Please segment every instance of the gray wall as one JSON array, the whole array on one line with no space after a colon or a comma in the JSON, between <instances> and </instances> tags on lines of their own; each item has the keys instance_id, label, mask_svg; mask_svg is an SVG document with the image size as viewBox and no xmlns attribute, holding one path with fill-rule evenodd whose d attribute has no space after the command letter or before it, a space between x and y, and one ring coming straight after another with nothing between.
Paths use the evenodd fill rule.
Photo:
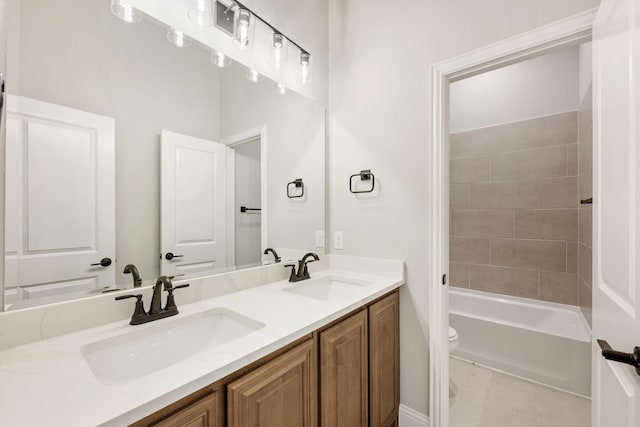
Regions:
<instances>
[{"instance_id":1,"label":"gray wall","mask_svg":"<svg viewBox=\"0 0 640 427\"><path fill-rule=\"evenodd\" d=\"M427 232L431 209L429 205L431 180L428 157L430 108L429 73L430 65L596 6L598 0L544 0L524 2L493 0L478 2L462 0L407 0L399 6L378 0L330 0L330 59L328 177L329 229L344 231L344 254L397 258L406 260L407 284L401 291L401 403L423 413L428 411L428 335L427 322L428 286L439 286L428 282L429 236ZM369 167L380 181L380 195L376 198L358 198L348 192L345 185L348 176Z\"/></svg>"},{"instance_id":2,"label":"gray wall","mask_svg":"<svg viewBox=\"0 0 640 427\"><path fill-rule=\"evenodd\" d=\"M234 209L235 223L235 265L240 266L260 262L262 258L261 239L261 212L250 211L242 213L239 207L256 208L261 208L261 161L260 140L256 139L233 147L235 154L235 205Z\"/></svg>"},{"instance_id":3,"label":"gray wall","mask_svg":"<svg viewBox=\"0 0 640 427\"><path fill-rule=\"evenodd\" d=\"M221 134L223 138L251 129L266 125L267 139L267 200L262 202L262 207L267 209L267 247L288 248L302 252L313 251L322 253L322 249L315 248L315 230L324 230L324 205L325 201L324 156L325 144L324 109L318 104L292 92L288 92L283 96L276 93L273 82L263 79L257 84L248 84L243 73L231 67L221 73ZM305 185L305 197L297 199L289 199L286 195L287 183L302 177Z\"/></svg>"},{"instance_id":4,"label":"gray wall","mask_svg":"<svg viewBox=\"0 0 640 427\"><path fill-rule=\"evenodd\" d=\"M160 132L164 129L206 139L219 140L219 72L210 62L208 52L193 46L184 50L174 47L166 40L166 30L145 20L136 24L125 24L110 13L108 1L62 0L10 0L11 9L9 59L12 64L12 77L8 90L12 93L115 118L116 128L116 227L117 278L119 282L132 280L121 272L124 265L134 262L145 279L159 275L160 185Z\"/></svg>"}]
</instances>

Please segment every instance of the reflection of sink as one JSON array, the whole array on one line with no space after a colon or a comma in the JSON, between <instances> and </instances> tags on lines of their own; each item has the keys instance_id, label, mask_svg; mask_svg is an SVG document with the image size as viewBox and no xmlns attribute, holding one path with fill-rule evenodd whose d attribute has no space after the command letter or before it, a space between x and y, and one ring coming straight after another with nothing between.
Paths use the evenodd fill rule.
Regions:
<instances>
[{"instance_id":1,"label":"reflection of sink","mask_svg":"<svg viewBox=\"0 0 640 427\"><path fill-rule=\"evenodd\" d=\"M327 300L333 298L358 297L361 293L361 288L369 284L369 282L335 277L324 277L326 278L312 279L299 284L295 284L282 290L293 293L312 298L322 300Z\"/></svg>"},{"instance_id":2,"label":"reflection of sink","mask_svg":"<svg viewBox=\"0 0 640 427\"><path fill-rule=\"evenodd\" d=\"M169 319L142 329L85 345L81 348L81 352L97 379L107 381L124 381L136 379L162 369L212 347L221 345L248 334L265 326L264 324L229 310L221 308L216 308L186 317Z\"/></svg>"}]
</instances>

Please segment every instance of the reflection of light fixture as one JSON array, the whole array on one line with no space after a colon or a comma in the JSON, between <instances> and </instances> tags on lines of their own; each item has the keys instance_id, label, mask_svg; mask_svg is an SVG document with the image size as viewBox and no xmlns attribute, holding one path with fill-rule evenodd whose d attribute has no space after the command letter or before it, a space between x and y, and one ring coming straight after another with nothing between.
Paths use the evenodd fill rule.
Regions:
<instances>
[{"instance_id":1,"label":"reflection of light fixture","mask_svg":"<svg viewBox=\"0 0 640 427\"><path fill-rule=\"evenodd\" d=\"M300 82L304 85L311 81L311 73L310 54L305 52L301 52L300 57Z\"/></svg>"},{"instance_id":2,"label":"reflection of light fixture","mask_svg":"<svg viewBox=\"0 0 640 427\"><path fill-rule=\"evenodd\" d=\"M212 51L211 56L211 62L220 68L228 67L232 64L232 60L227 56L221 52L217 51Z\"/></svg>"},{"instance_id":3,"label":"reflection of light fixture","mask_svg":"<svg viewBox=\"0 0 640 427\"><path fill-rule=\"evenodd\" d=\"M214 21L213 11L212 4L212 0L193 0L196 6L188 11L188 16L191 21L196 24L203 27L208 26L212 26Z\"/></svg>"},{"instance_id":4,"label":"reflection of light fixture","mask_svg":"<svg viewBox=\"0 0 640 427\"><path fill-rule=\"evenodd\" d=\"M248 9L239 7L235 10L234 17L234 29L233 42L235 46L242 50L248 50L252 48L255 28L255 19L252 14Z\"/></svg>"},{"instance_id":5,"label":"reflection of light fixture","mask_svg":"<svg viewBox=\"0 0 640 427\"><path fill-rule=\"evenodd\" d=\"M253 69L249 69L249 70L246 75L247 80L254 83L257 83L259 80L260 75L259 74L257 70Z\"/></svg>"},{"instance_id":6,"label":"reflection of light fixture","mask_svg":"<svg viewBox=\"0 0 640 427\"><path fill-rule=\"evenodd\" d=\"M187 47L191 45L191 38L187 36L180 30L172 28L167 32L167 39L173 44L178 47Z\"/></svg>"},{"instance_id":7,"label":"reflection of light fixture","mask_svg":"<svg viewBox=\"0 0 640 427\"><path fill-rule=\"evenodd\" d=\"M285 85L281 83L277 83L275 87L276 91L279 95L285 95L287 90L286 86Z\"/></svg>"},{"instance_id":8,"label":"reflection of light fixture","mask_svg":"<svg viewBox=\"0 0 640 427\"><path fill-rule=\"evenodd\" d=\"M286 64L287 58L286 42L287 40L282 34L278 33L274 33L272 46L271 53L270 65L276 70L278 70Z\"/></svg>"},{"instance_id":9,"label":"reflection of light fixture","mask_svg":"<svg viewBox=\"0 0 640 427\"><path fill-rule=\"evenodd\" d=\"M141 12L131 6L127 1L123 0L111 0L111 10L113 14L122 20L128 23L133 23L141 21L142 17Z\"/></svg>"}]
</instances>

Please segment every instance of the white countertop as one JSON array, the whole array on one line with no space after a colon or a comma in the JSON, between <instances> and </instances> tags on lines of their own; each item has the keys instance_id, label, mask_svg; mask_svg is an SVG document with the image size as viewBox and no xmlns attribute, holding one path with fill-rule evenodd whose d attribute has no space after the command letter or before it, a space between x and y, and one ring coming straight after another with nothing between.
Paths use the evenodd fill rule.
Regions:
<instances>
[{"instance_id":1,"label":"white countertop","mask_svg":"<svg viewBox=\"0 0 640 427\"><path fill-rule=\"evenodd\" d=\"M285 280L183 305L176 292L180 315L137 326L130 326L127 321L120 321L0 351L0 426L89 426L93 425L120 426L132 423L214 382L398 287L404 283L403 262L397 261L396 274L370 275L343 269L348 263L343 261L332 264L328 269L312 273L312 279L331 276L367 281L353 296L337 298L321 301L281 290L294 285ZM131 381L106 383L97 380L80 351L81 346L116 335L124 334L213 308L225 308L265 324L264 327L218 347L203 351L161 370Z\"/></svg>"}]
</instances>

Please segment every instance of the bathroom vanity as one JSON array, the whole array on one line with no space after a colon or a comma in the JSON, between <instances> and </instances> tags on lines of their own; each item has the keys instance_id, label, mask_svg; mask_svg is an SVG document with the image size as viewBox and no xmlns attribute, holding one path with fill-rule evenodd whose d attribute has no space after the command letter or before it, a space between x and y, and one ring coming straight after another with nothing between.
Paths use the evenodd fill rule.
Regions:
<instances>
[{"instance_id":1,"label":"bathroom vanity","mask_svg":"<svg viewBox=\"0 0 640 427\"><path fill-rule=\"evenodd\" d=\"M298 425L317 426L319 414L323 425L351 425L396 426L399 401L399 304L398 291L393 291L378 300L347 315L213 384L192 394L133 424L135 426L186 426L190 425L239 427L248 425L275 426Z\"/></svg>"},{"instance_id":2,"label":"bathroom vanity","mask_svg":"<svg viewBox=\"0 0 640 427\"><path fill-rule=\"evenodd\" d=\"M121 320L26 344L0 351L0 370L3 380L0 384L0 425L33 425L174 426L179 425L238 426L337 425L338 421L351 425L396 426L399 401L399 287L404 283L403 262L355 257L329 255L309 266L311 278L297 283L287 281L288 271L280 265L266 266L214 276L218 288L227 283L228 292L212 297L207 296L212 284L205 278L194 280L175 297L180 314L137 326L128 325L134 302L112 300L125 292L101 295L97 316L107 318L115 306ZM25 322L47 329L46 307L34 307L31 311L9 312L0 315L0 327L10 318L20 314ZM64 302L72 318L68 328L82 321L83 311L72 306L92 302L85 300ZM149 301L150 289L143 288L144 300ZM262 283L253 282L249 275L262 278ZM39 411L30 410L37 401ZM239 283L251 283L244 290Z\"/></svg>"}]
</instances>

